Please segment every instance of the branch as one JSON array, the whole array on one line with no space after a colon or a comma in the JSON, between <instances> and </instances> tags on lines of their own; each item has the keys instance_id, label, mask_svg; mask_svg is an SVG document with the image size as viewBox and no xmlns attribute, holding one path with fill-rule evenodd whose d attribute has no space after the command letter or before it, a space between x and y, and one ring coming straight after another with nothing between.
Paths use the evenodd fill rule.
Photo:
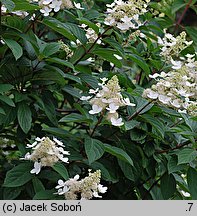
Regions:
<instances>
[{"instance_id":1,"label":"branch","mask_svg":"<svg viewBox=\"0 0 197 216\"><path fill-rule=\"evenodd\" d=\"M185 15L189 8L192 3L192 0L189 0L189 1L186 6L184 10L176 24L174 32L175 30L175 33L178 28L178 25L179 27Z\"/></svg>"},{"instance_id":2,"label":"branch","mask_svg":"<svg viewBox=\"0 0 197 216\"><path fill-rule=\"evenodd\" d=\"M98 122L97 122L92 131L90 134L90 137L93 137L94 134L97 127L98 127L102 120L104 115L104 111L99 118Z\"/></svg>"},{"instance_id":3,"label":"branch","mask_svg":"<svg viewBox=\"0 0 197 216\"><path fill-rule=\"evenodd\" d=\"M109 26L103 33L99 35L92 45L91 45L89 49L85 51L83 55L74 63L74 66L78 64L86 55L90 53L90 52L96 44L99 39L102 38L105 33L113 27L111 26Z\"/></svg>"},{"instance_id":4,"label":"branch","mask_svg":"<svg viewBox=\"0 0 197 216\"><path fill-rule=\"evenodd\" d=\"M146 107L152 103L152 101L149 102L144 106L137 111L131 116L126 120L130 121L131 120L141 113L141 111L143 111Z\"/></svg>"},{"instance_id":5,"label":"branch","mask_svg":"<svg viewBox=\"0 0 197 216\"><path fill-rule=\"evenodd\" d=\"M156 154L160 154L167 153L170 151L174 150L179 149L187 145L191 144L191 142L189 139L188 141L184 142L186 143L178 144L176 147L164 150L160 150L156 151Z\"/></svg>"},{"instance_id":6,"label":"branch","mask_svg":"<svg viewBox=\"0 0 197 216\"><path fill-rule=\"evenodd\" d=\"M163 174L153 183L149 189L145 194L142 199L143 201L145 199L148 194L158 183L165 174L166 173Z\"/></svg>"}]
</instances>

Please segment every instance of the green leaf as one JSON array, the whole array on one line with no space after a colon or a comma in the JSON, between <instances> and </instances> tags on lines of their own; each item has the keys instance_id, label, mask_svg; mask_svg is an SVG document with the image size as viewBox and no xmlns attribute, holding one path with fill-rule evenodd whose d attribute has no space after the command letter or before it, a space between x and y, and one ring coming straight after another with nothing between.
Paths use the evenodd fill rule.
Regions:
<instances>
[{"instance_id":1,"label":"green leaf","mask_svg":"<svg viewBox=\"0 0 197 216\"><path fill-rule=\"evenodd\" d=\"M5 180L3 186L6 187L17 187L21 186L25 184L32 179L34 175L31 174L30 171L32 168L32 163L21 163L13 168L9 171L7 172Z\"/></svg>"},{"instance_id":2,"label":"green leaf","mask_svg":"<svg viewBox=\"0 0 197 216\"><path fill-rule=\"evenodd\" d=\"M79 77L66 73L68 74L64 74L64 78L69 79L76 82L80 84L82 84L81 79Z\"/></svg>"},{"instance_id":3,"label":"green leaf","mask_svg":"<svg viewBox=\"0 0 197 216\"><path fill-rule=\"evenodd\" d=\"M37 192L33 198L33 200L54 200L55 198L55 197L54 193L58 191L54 191L56 190L54 189L50 190L46 190L40 191L38 193Z\"/></svg>"},{"instance_id":4,"label":"green leaf","mask_svg":"<svg viewBox=\"0 0 197 216\"><path fill-rule=\"evenodd\" d=\"M13 9L15 8L15 3L11 0L1 0L2 3L10 12L14 10Z\"/></svg>"},{"instance_id":5,"label":"green leaf","mask_svg":"<svg viewBox=\"0 0 197 216\"><path fill-rule=\"evenodd\" d=\"M58 126L58 122L56 116L56 108L54 102L54 100L52 96L48 91L43 97L44 109L45 112L48 118L54 126Z\"/></svg>"},{"instance_id":6,"label":"green leaf","mask_svg":"<svg viewBox=\"0 0 197 216\"><path fill-rule=\"evenodd\" d=\"M54 54L59 51L60 47L60 43L54 42L52 43L46 44L46 45L42 51L41 54L46 57L48 57Z\"/></svg>"},{"instance_id":7,"label":"green leaf","mask_svg":"<svg viewBox=\"0 0 197 216\"><path fill-rule=\"evenodd\" d=\"M0 84L0 93L7 92L14 88L14 86L9 84Z\"/></svg>"},{"instance_id":8,"label":"green leaf","mask_svg":"<svg viewBox=\"0 0 197 216\"><path fill-rule=\"evenodd\" d=\"M135 179L133 171L131 165L130 165L127 163L123 161L118 159L118 163L120 167L126 178L132 181L136 180Z\"/></svg>"},{"instance_id":9,"label":"green leaf","mask_svg":"<svg viewBox=\"0 0 197 216\"><path fill-rule=\"evenodd\" d=\"M143 71L144 71L147 76L150 74L150 68L149 67L143 59L139 56L135 54L131 54L127 56L133 61L140 67L141 67Z\"/></svg>"},{"instance_id":10,"label":"green leaf","mask_svg":"<svg viewBox=\"0 0 197 216\"><path fill-rule=\"evenodd\" d=\"M49 80L54 82L58 84L63 86L63 84L64 86L66 82L61 74L57 71L55 71L52 67L51 69L49 65L47 69L46 67L46 70L44 70L41 72L36 74L32 80L33 81L46 81L48 82L46 83L47 85Z\"/></svg>"},{"instance_id":11,"label":"green leaf","mask_svg":"<svg viewBox=\"0 0 197 216\"><path fill-rule=\"evenodd\" d=\"M14 1L16 6L15 6L14 10L16 11L20 10L21 11L28 11L39 10L40 8L39 6L34 4L30 4L27 0L12 0Z\"/></svg>"},{"instance_id":12,"label":"green leaf","mask_svg":"<svg viewBox=\"0 0 197 216\"><path fill-rule=\"evenodd\" d=\"M15 41L11 39L7 39L3 38L3 39L6 44L11 50L16 60L17 60L22 56L23 52L23 50L21 46Z\"/></svg>"},{"instance_id":13,"label":"green leaf","mask_svg":"<svg viewBox=\"0 0 197 216\"><path fill-rule=\"evenodd\" d=\"M185 0L175 0L172 5L172 12L175 13L179 10L187 5L188 4L183 1Z\"/></svg>"},{"instance_id":14,"label":"green leaf","mask_svg":"<svg viewBox=\"0 0 197 216\"><path fill-rule=\"evenodd\" d=\"M196 38L197 32L197 28L195 27L186 27L186 30L189 35L196 45L197 45L197 36Z\"/></svg>"},{"instance_id":15,"label":"green leaf","mask_svg":"<svg viewBox=\"0 0 197 216\"><path fill-rule=\"evenodd\" d=\"M134 128L130 130L130 138L132 141L136 141L137 142L141 141L145 139L147 135L145 131L143 131L137 128Z\"/></svg>"},{"instance_id":16,"label":"green leaf","mask_svg":"<svg viewBox=\"0 0 197 216\"><path fill-rule=\"evenodd\" d=\"M73 64L65 60L60 59L56 57L52 57L54 58L50 58L46 59L46 61L56 63L62 65L63 65L70 68L74 70L74 68Z\"/></svg>"},{"instance_id":17,"label":"green leaf","mask_svg":"<svg viewBox=\"0 0 197 216\"><path fill-rule=\"evenodd\" d=\"M161 120L159 120L151 115L147 114L145 114L141 117L147 121L145 122L147 122L152 125L161 136L163 139L164 137L165 132L166 128L165 130L165 125L163 124Z\"/></svg>"},{"instance_id":18,"label":"green leaf","mask_svg":"<svg viewBox=\"0 0 197 216\"><path fill-rule=\"evenodd\" d=\"M44 24L60 34L64 36L70 40L73 41L77 40L76 39L75 37L70 30L71 29L66 28L68 27L64 25L65 24L56 19L51 17L46 17L48 18L43 18L45 19L41 22Z\"/></svg>"},{"instance_id":19,"label":"green leaf","mask_svg":"<svg viewBox=\"0 0 197 216\"><path fill-rule=\"evenodd\" d=\"M84 116L80 114L76 113L72 113L72 114L67 115L60 119L59 122L67 122L65 123L70 122L87 122L92 121L88 119Z\"/></svg>"},{"instance_id":20,"label":"green leaf","mask_svg":"<svg viewBox=\"0 0 197 216\"><path fill-rule=\"evenodd\" d=\"M181 149L178 153L177 156L178 154L178 165L180 164L189 163L193 161L195 158L196 160L197 155L197 151L193 149L189 148L183 148L185 149Z\"/></svg>"},{"instance_id":21,"label":"green leaf","mask_svg":"<svg viewBox=\"0 0 197 216\"><path fill-rule=\"evenodd\" d=\"M132 166L133 166L133 162L129 155L123 150L120 148L113 146L112 146L108 144L104 144L105 148L105 151L108 152L108 153L113 155L119 159L124 161L128 163Z\"/></svg>"},{"instance_id":22,"label":"green leaf","mask_svg":"<svg viewBox=\"0 0 197 216\"><path fill-rule=\"evenodd\" d=\"M66 86L63 88L61 89L66 92L74 97L75 97L79 99L81 96L80 91L79 90L74 88L71 86Z\"/></svg>"},{"instance_id":23,"label":"green leaf","mask_svg":"<svg viewBox=\"0 0 197 216\"><path fill-rule=\"evenodd\" d=\"M15 107L15 105L13 101L12 102L12 98L11 100L8 96L4 95L0 95L0 101L2 101L10 106Z\"/></svg>"},{"instance_id":24,"label":"green leaf","mask_svg":"<svg viewBox=\"0 0 197 216\"><path fill-rule=\"evenodd\" d=\"M85 24L88 26L89 26L89 28L93 29L98 35L99 31L99 27L97 25L85 18L81 18L77 20L81 21L79 22Z\"/></svg>"},{"instance_id":25,"label":"green leaf","mask_svg":"<svg viewBox=\"0 0 197 216\"><path fill-rule=\"evenodd\" d=\"M6 114L3 108L0 107L0 114L6 115Z\"/></svg>"},{"instance_id":26,"label":"green leaf","mask_svg":"<svg viewBox=\"0 0 197 216\"><path fill-rule=\"evenodd\" d=\"M98 88L98 80L93 76L89 74L82 73L80 74L79 75L79 76L83 82L84 82L88 85L95 89Z\"/></svg>"},{"instance_id":27,"label":"green leaf","mask_svg":"<svg viewBox=\"0 0 197 216\"><path fill-rule=\"evenodd\" d=\"M22 33L24 31L25 25L22 19L16 16L10 16L6 17L6 22L2 24L17 31L18 32Z\"/></svg>"},{"instance_id":28,"label":"green leaf","mask_svg":"<svg viewBox=\"0 0 197 216\"><path fill-rule=\"evenodd\" d=\"M66 168L63 164L59 163L57 163L51 167L65 179L63 180L68 180L69 178L68 172Z\"/></svg>"},{"instance_id":29,"label":"green leaf","mask_svg":"<svg viewBox=\"0 0 197 216\"><path fill-rule=\"evenodd\" d=\"M172 197L176 190L176 181L173 175L172 174L168 175L167 172L161 179L161 191L164 199L166 200Z\"/></svg>"},{"instance_id":30,"label":"green leaf","mask_svg":"<svg viewBox=\"0 0 197 216\"><path fill-rule=\"evenodd\" d=\"M97 49L92 52L92 53L101 57L105 60L106 60L112 63L116 66L120 68L122 67L122 62L115 57L114 54L118 54L117 52L108 48L99 48L101 49Z\"/></svg>"},{"instance_id":31,"label":"green leaf","mask_svg":"<svg viewBox=\"0 0 197 216\"><path fill-rule=\"evenodd\" d=\"M167 164L168 168L168 173L170 174L181 170L185 168L185 166L183 165L178 165L178 160L177 156L172 156L168 161L168 166Z\"/></svg>"},{"instance_id":32,"label":"green leaf","mask_svg":"<svg viewBox=\"0 0 197 216\"><path fill-rule=\"evenodd\" d=\"M19 102L18 107L17 116L19 124L22 130L26 133L28 133L31 128L32 118L32 114L30 109L28 105L24 102L20 103Z\"/></svg>"},{"instance_id":33,"label":"green leaf","mask_svg":"<svg viewBox=\"0 0 197 216\"><path fill-rule=\"evenodd\" d=\"M64 26L66 26L79 41L83 44L87 43L87 40L86 35L84 30L78 27L79 26L73 23L65 23Z\"/></svg>"},{"instance_id":34,"label":"green leaf","mask_svg":"<svg viewBox=\"0 0 197 216\"><path fill-rule=\"evenodd\" d=\"M197 186L196 182L197 176L197 172L194 168L190 167L188 170L187 175L187 181L190 194L191 194L192 200L197 200Z\"/></svg>"},{"instance_id":35,"label":"green leaf","mask_svg":"<svg viewBox=\"0 0 197 216\"><path fill-rule=\"evenodd\" d=\"M51 134L60 138L65 139L72 136L72 134L70 134L67 130L60 128L52 127L48 127L50 128L44 128L43 131L45 131Z\"/></svg>"},{"instance_id":36,"label":"green leaf","mask_svg":"<svg viewBox=\"0 0 197 216\"><path fill-rule=\"evenodd\" d=\"M116 182L116 180L111 176L110 171L109 172L107 168L106 170L106 168L102 163L95 161L97 162L93 162L90 166L92 169L96 170L100 169L98 170L101 170L101 178L107 181Z\"/></svg>"},{"instance_id":37,"label":"green leaf","mask_svg":"<svg viewBox=\"0 0 197 216\"><path fill-rule=\"evenodd\" d=\"M104 146L102 142L96 139L88 138L86 138L85 141L85 151L87 155L89 163L90 164L95 161L102 157L102 156L104 153Z\"/></svg>"},{"instance_id":38,"label":"green leaf","mask_svg":"<svg viewBox=\"0 0 197 216\"><path fill-rule=\"evenodd\" d=\"M34 177L32 181L35 193L39 193L37 192L41 191L45 190L45 188L41 181L37 178L35 176L35 179Z\"/></svg>"},{"instance_id":39,"label":"green leaf","mask_svg":"<svg viewBox=\"0 0 197 216\"><path fill-rule=\"evenodd\" d=\"M23 187L18 187L16 188L4 188L3 199L6 200L13 200L19 196L21 192L22 188Z\"/></svg>"},{"instance_id":40,"label":"green leaf","mask_svg":"<svg viewBox=\"0 0 197 216\"><path fill-rule=\"evenodd\" d=\"M134 128L140 124L141 123L135 120L130 120L132 121L125 122L124 126L126 131L129 130L133 129Z\"/></svg>"},{"instance_id":41,"label":"green leaf","mask_svg":"<svg viewBox=\"0 0 197 216\"><path fill-rule=\"evenodd\" d=\"M122 57L124 57L125 53L124 54L124 50L120 43L118 43L115 39L111 38L106 38L102 40L106 43L107 43L112 47L117 50Z\"/></svg>"}]
</instances>

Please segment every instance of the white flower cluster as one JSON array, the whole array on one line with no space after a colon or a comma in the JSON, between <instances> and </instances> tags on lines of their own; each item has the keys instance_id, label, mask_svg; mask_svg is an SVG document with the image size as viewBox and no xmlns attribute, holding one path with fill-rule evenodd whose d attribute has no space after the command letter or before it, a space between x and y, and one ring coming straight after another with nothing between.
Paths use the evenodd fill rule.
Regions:
<instances>
[{"instance_id":1,"label":"white flower cluster","mask_svg":"<svg viewBox=\"0 0 197 216\"><path fill-rule=\"evenodd\" d=\"M41 7L40 12L45 16L49 16L50 12L56 12L60 11L60 10L65 8L69 9L72 8L83 9L80 4L81 3L77 3L70 1L72 0L31 0L31 2L38 2L38 5Z\"/></svg>"},{"instance_id":2,"label":"white flower cluster","mask_svg":"<svg viewBox=\"0 0 197 216\"><path fill-rule=\"evenodd\" d=\"M142 23L139 18L139 16L144 14L147 12L148 2L149 4L150 0L129 0L125 2L121 0L116 0L111 4L107 4L106 6L108 7L107 12L108 15L107 16L105 20L105 24L111 26L115 26L119 29L123 31L126 31L130 29L130 28L135 29L136 29L143 24Z\"/></svg>"},{"instance_id":3,"label":"white flower cluster","mask_svg":"<svg viewBox=\"0 0 197 216\"><path fill-rule=\"evenodd\" d=\"M49 16L50 12L55 11L53 12L57 12L61 9L66 8L73 8L73 6L72 1L68 0L33 0L34 2L38 2L38 5L41 7L40 12L45 16Z\"/></svg>"},{"instance_id":4,"label":"white flower cluster","mask_svg":"<svg viewBox=\"0 0 197 216\"><path fill-rule=\"evenodd\" d=\"M187 113L194 116L197 116L197 61L195 61L195 55L186 54L186 58L181 57L182 61L175 61L171 58L172 67L172 71L167 73L163 72L160 74L155 73L154 75L149 76L154 79L158 82L150 88L145 90L143 93L143 97L153 100L157 100L161 104L171 107L178 110L180 112Z\"/></svg>"},{"instance_id":5,"label":"white flower cluster","mask_svg":"<svg viewBox=\"0 0 197 216\"><path fill-rule=\"evenodd\" d=\"M31 170L32 175L33 173L38 174L43 166L52 166L57 162L60 160L66 163L68 163L68 158L63 156L65 155L69 155L69 152L64 150L63 147L64 147L63 143L55 138L53 138L53 141L51 140L47 137L39 138L38 137L34 140L36 141L32 144L27 144L27 148L32 148L33 150L33 152L31 154L28 152L23 159L26 160L30 160L34 162L34 169Z\"/></svg>"},{"instance_id":6,"label":"white flower cluster","mask_svg":"<svg viewBox=\"0 0 197 216\"><path fill-rule=\"evenodd\" d=\"M87 25L83 24L81 26L86 32L86 36L88 40L88 42L93 43L95 42L98 37L98 34L91 28L87 28ZM97 40L97 44L101 44L101 40L99 40L101 39ZM96 23L97 26L100 27L101 27L101 24L100 23Z\"/></svg>"},{"instance_id":7,"label":"white flower cluster","mask_svg":"<svg viewBox=\"0 0 197 216\"><path fill-rule=\"evenodd\" d=\"M24 11L12 11L11 13L21 17L23 18L29 15L29 13ZM1 9L2 14L7 13L7 8L3 5L2 4Z\"/></svg>"},{"instance_id":8,"label":"white flower cluster","mask_svg":"<svg viewBox=\"0 0 197 216\"><path fill-rule=\"evenodd\" d=\"M83 96L79 99L86 101L89 100L89 102L92 106L92 110L89 111L90 114L96 114L100 113L107 110L107 114L106 119L111 121L111 124L115 126L121 126L124 124L121 117L120 119L117 111L119 107L126 106L135 106L135 104L131 103L129 99L130 98L124 98L121 94L121 88L120 88L117 76L115 75L107 82L108 78L101 78L102 82L103 83L99 83L102 89L97 88L96 90L92 89L88 90L91 95L92 96Z\"/></svg>"},{"instance_id":9,"label":"white flower cluster","mask_svg":"<svg viewBox=\"0 0 197 216\"><path fill-rule=\"evenodd\" d=\"M79 175L77 175L73 178L70 179L65 182L63 180L59 180L58 183L58 185L56 187L58 190L57 194L62 195L64 195L66 200L73 200L82 199L89 200L93 198L93 197L97 198L101 198L103 197L98 194L101 193L101 194L106 193L108 187L102 187L104 186L100 184L101 172L102 171L98 170L93 173L92 174L90 169L89 171L89 175L83 179L79 180Z\"/></svg>"},{"instance_id":10,"label":"white flower cluster","mask_svg":"<svg viewBox=\"0 0 197 216\"><path fill-rule=\"evenodd\" d=\"M67 44L66 44L61 40L59 41L58 41L62 50L65 51L66 55L67 53L67 58L69 58L73 55L73 51L71 50Z\"/></svg>"},{"instance_id":11,"label":"white flower cluster","mask_svg":"<svg viewBox=\"0 0 197 216\"><path fill-rule=\"evenodd\" d=\"M169 61L172 57L178 57L181 51L188 47L189 46L194 42L192 41L187 41L186 38L186 34L185 32L181 32L177 37L175 37L171 34L170 33L166 33L166 30L164 30L164 34L165 33L163 38L158 37L158 44L161 45L161 53L160 53L165 59Z\"/></svg>"}]
</instances>

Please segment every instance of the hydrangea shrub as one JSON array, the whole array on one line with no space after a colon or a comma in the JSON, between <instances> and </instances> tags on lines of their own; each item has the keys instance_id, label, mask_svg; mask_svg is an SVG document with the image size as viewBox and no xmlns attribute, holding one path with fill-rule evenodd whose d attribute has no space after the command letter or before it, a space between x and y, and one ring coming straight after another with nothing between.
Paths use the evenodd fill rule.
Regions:
<instances>
[{"instance_id":1,"label":"hydrangea shrub","mask_svg":"<svg viewBox=\"0 0 197 216\"><path fill-rule=\"evenodd\" d=\"M100 1L84 0L0 0L0 144L0 199L54 199L79 200L83 199L130 200L158 200L197 199L196 181L197 175L197 152L197 69L196 52L197 48L196 27L185 21L191 12L196 18L196 0L163 0L159 2L155 0L104 0Z\"/></svg>"}]
</instances>

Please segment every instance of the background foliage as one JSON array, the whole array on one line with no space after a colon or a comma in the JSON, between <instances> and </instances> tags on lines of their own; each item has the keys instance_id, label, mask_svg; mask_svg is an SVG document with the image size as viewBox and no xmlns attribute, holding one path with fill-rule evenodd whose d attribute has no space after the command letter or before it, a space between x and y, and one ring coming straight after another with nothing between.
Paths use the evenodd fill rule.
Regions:
<instances>
[{"instance_id":1,"label":"background foliage","mask_svg":"<svg viewBox=\"0 0 197 216\"><path fill-rule=\"evenodd\" d=\"M163 36L163 28L176 35L184 29L194 42L185 52L193 52L197 51L196 28L196 1L173 0L151 1L151 7L166 15L162 17L153 17L151 13L146 14L146 24L140 27L141 32L146 35L146 38L137 37L127 41L128 37L134 30L124 33L115 28L104 25L106 3L112 3L112 0L92 1L79 1L85 9L81 10L76 9L62 10L52 16L45 17L38 11L39 7L24 0L1 0L1 4L5 4L9 11L5 14L1 14L0 36L1 40L0 49L0 190L0 199L59 199L63 198L54 194L58 179L67 179L77 174L85 177L88 169L101 170L102 176L102 184L108 187L107 193L103 195L103 199L197 199L196 178L197 180L196 146L197 118L185 114L181 114L174 110L148 101L142 97L143 90L153 84L148 75L165 70L159 54L159 49L155 42L158 36ZM110 79L113 75L117 75L123 94L131 100L137 107L129 107L120 111L125 123L122 127L114 127L104 120L99 119L98 115L89 115L90 105L80 100L81 96L88 92L90 88L97 89L100 78L106 77ZM69 165L57 164L52 167L46 167L37 175L30 174L32 162L18 160L27 152L26 143L32 143L35 137L56 137L64 142L66 149L70 151ZM87 39L85 30L80 25L85 24L97 33L97 37L94 42ZM59 39L68 45L72 52L71 56L62 49ZM27 11L29 15L23 18L11 13L17 10ZM115 57L114 54L121 56L121 60ZM34 21L29 19L35 13ZM158 6L160 1L165 7ZM97 27L96 23L101 23L101 27ZM195 19L188 19L193 15ZM98 44L98 39L103 42ZM92 61L88 61L91 56ZM77 44L77 40L81 42Z\"/></svg>"}]
</instances>

